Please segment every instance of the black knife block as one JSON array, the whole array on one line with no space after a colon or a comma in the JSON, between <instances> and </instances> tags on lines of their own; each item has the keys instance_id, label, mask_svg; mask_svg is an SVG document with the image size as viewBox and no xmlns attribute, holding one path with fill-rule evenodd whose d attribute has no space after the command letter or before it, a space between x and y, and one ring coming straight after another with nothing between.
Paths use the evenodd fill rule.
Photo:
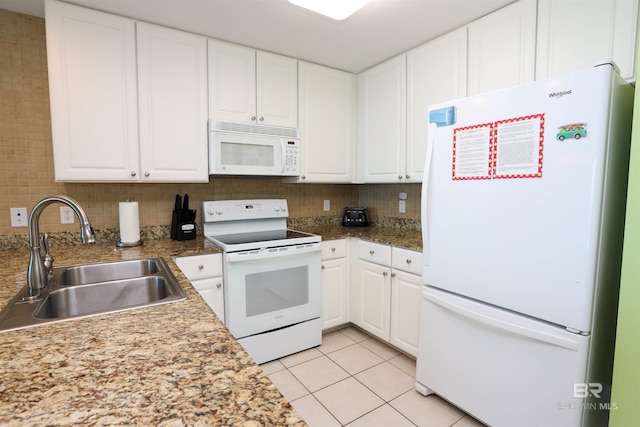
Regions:
<instances>
[{"instance_id":1,"label":"black knife block","mask_svg":"<svg viewBox=\"0 0 640 427\"><path fill-rule=\"evenodd\" d=\"M171 239L182 241L183 240L191 240L196 238L196 230L195 221L181 220L179 212L173 211L172 215L171 232Z\"/></svg>"}]
</instances>

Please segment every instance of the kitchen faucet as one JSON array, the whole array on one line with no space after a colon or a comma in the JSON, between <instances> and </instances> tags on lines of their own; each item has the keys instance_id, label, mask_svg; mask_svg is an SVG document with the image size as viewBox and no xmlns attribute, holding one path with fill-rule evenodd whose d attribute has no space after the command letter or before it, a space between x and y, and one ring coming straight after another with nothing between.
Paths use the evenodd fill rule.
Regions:
<instances>
[{"instance_id":1,"label":"kitchen faucet","mask_svg":"<svg viewBox=\"0 0 640 427\"><path fill-rule=\"evenodd\" d=\"M30 214L28 226L30 250L30 257L27 275L27 280L29 291L29 297L38 297L42 289L47 286L49 275L52 271L53 267L53 257L49 254L48 235L47 233L40 238L39 227L39 221L42 211L49 205L56 202L63 203L67 205L75 212L79 219L80 223L81 239L83 244L91 243L95 243L95 235L92 227L84 210L76 200L65 196L52 196L44 199L36 204ZM45 253L43 258L40 249L41 242L44 247Z\"/></svg>"}]
</instances>

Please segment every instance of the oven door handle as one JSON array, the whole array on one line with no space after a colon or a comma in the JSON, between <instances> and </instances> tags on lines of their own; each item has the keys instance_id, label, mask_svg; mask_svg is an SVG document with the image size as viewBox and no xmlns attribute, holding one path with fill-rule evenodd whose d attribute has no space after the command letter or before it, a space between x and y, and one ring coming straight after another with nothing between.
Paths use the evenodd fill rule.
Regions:
<instances>
[{"instance_id":1,"label":"oven door handle","mask_svg":"<svg viewBox=\"0 0 640 427\"><path fill-rule=\"evenodd\" d=\"M320 252L321 248L320 243L308 244L282 247L259 249L261 250L254 250L238 252L226 253L226 261L230 263L240 262L271 258L287 256L294 256L299 254L303 254L315 252Z\"/></svg>"}]
</instances>

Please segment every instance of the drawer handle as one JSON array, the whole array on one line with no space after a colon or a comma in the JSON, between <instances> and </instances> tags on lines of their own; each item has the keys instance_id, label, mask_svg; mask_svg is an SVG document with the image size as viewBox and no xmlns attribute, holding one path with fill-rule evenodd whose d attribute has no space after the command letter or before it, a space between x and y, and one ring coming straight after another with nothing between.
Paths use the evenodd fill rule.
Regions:
<instances>
[{"instance_id":1,"label":"drawer handle","mask_svg":"<svg viewBox=\"0 0 640 427\"><path fill-rule=\"evenodd\" d=\"M222 286L222 284L221 283L217 283L216 287L219 288L223 287Z\"/></svg>"},{"instance_id":2,"label":"drawer handle","mask_svg":"<svg viewBox=\"0 0 640 427\"><path fill-rule=\"evenodd\" d=\"M396 274L395 273L391 273L391 277L396 277Z\"/></svg>"},{"instance_id":3,"label":"drawer handle","mask_svg":"<svg viewBox=\"0 0 640 427\"><path fill-rule=\"evenodd\" d=\"M370 250L369 252L372 256L375 252L374 250Z\"/></svg>"},{"instance_id":4,"label":"drawer handle","mask_svg":"<svg viewBox=\"0 0 640 427\"><path fill-rule=\"evenodd\" d=\"M203 265L199 265L198 268L199 270L203 270L204 266Z\"/></svg>"},{"instance_id":5,"label":"drawer handle","mask_svg":"<svg viewBox=\"0 0 640 427\"><path fill-rule=\"evenodd\" d=\"M406 262L407 264L411 264L412 262L412 260L411 259L407 259Z\"/></svg>"},{"instance_id":6,"label":"drawer handle","mask_svg":"<svg viewBox=\"0 0 640 427\"><path fill-rule=\"evenodd\" d=\"M336 250L336 248L334 247L330 249L332 250L330 251L335 252Z\"/></svg>"},{"instance_id":7,"label":"drawer handle","mask_svg":"<svg viewBox=\"0 0 640 427\"><path fill-rule=\"evenodd\" d=\"M388 274L389 273L385 271L384 273L383 271L383 276L385 276L385 278Z\"/></svg>"},{"instance_id":8,"label":"drawer handle","mask_svg":"<svg viewBox=\"0 0 640 427\"><path fill-rule=\"evenodd\" d=\"M321 265L321 269L325 269L325 265Z\"/></svg>"}]
</instances>

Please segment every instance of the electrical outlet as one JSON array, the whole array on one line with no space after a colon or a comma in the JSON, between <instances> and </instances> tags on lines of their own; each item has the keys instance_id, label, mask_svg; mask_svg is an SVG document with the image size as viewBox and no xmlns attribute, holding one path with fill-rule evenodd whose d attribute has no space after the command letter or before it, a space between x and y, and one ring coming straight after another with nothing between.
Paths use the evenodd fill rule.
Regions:
<instances>
[{"instance_id":1,"label":"electrical outlet","mask_svg":"<svg viewBox=\"0 0 640 427\"><path fill-rule=\"evenodd\" d=\"M27 208L10 208L11 224L12 227L25 227L28 225Z\"/></svg>"},{"instance_id":2,"label":"electrical outlet","mask_svg":"<svg viewBox=\"0 0 640 427\"><path fill-rule=\"evenodd\" d=\"M399 213L406 213L406 201L404 200L399 200Z\"/></svg>"},{"instance_id":3,"label":"electrical outlet","mask_svg":"<svg viewBox=\"0 0 640 427\"><path fill-rule=\"evenodd\" d=\"M71 208L67 206L63 206L61 207L60 208L60 212L61 224L71 224L75 222L74 216L75 216L74 212L73 212L72 208Z\"/></svg>"},{"instance_id":4,"label":"electrical outlet","mask_svg":"<svg viewBox=\"0 0 640 427\"><path fill-rule=\"evenodd\" d=\"M329 211L330 209L330 200L324 200L324 211Z\"/></svg>"}]
</instances>

